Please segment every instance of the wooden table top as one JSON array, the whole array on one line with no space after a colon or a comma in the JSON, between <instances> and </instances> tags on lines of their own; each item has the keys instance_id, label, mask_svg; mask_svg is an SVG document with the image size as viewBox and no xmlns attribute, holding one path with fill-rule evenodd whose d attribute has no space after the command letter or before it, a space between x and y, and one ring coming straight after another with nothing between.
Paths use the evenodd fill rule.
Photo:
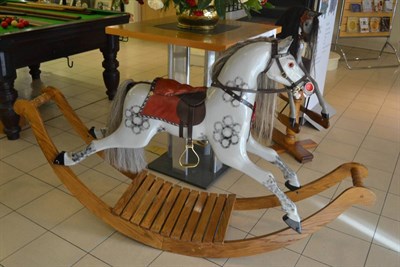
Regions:
<instances>
[{"instance_id":1,"label":"wooden table top","mask_svg":"<svg viewBox=\"0 0 400 267\"><path fill-rule=\"evenodd\" d=\"M140 39L144 40L176 45L213 51L222 51L239 42L270 32L271 36L274 30L277 35L281 30L282 27L270 24L257 23L229 20L221 20L214 31L208 33L196 32L177 28L175 24L177 23L176 16L159 19L105 27L108 34Z\"/></svg>"}]
</instances>

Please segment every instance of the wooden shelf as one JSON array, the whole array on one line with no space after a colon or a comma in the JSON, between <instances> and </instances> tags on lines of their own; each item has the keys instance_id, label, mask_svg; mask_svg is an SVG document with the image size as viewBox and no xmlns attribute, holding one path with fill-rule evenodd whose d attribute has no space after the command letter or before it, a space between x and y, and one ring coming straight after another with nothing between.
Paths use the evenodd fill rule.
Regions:
<instances>
[{"instance_id":1,"label":"wooden shelf","mask_svg":"<svg viewBox=\"0 0 400 267\"><path fill-rule=\"evenodd\" d=\"M392 17L393 12L353 12L349 10L345 10L343 13L343 17L379 17L383 17L387 16L388 17Z\"/></svg>"},{"instance_id":2,"label":"wooden shelf","mask_svg":"<svg viewBox=\"0 0 400 267\"><path fill-rule=\"evenodd\" d=\"M340 32L340 37L389 37L390 35L390 33L388 32L378 32L360 33L358 32L354 33L344 32Z\"/></svg>"}]
</instances>

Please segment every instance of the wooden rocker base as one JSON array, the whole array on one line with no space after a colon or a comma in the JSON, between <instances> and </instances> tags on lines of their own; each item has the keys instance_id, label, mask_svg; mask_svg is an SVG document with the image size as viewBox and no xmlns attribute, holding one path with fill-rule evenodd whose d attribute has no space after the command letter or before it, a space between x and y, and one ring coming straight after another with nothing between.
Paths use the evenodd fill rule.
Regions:
<instances>
[{"instance_id":1,"label":"wooden rocker base","mask_svg":"<svg viewBox=\"0 0 400 267\"><path fill-rule=\"evenodd\" d=\"M333 220L351 206L356 204L371 205L375 199L374 193L362 185L362 179L367 176L367 168L357 163L347 163L340 166L328 174L304 186L296 191L286 193L294 201L299 201L319 193L338 183L347 177L352 176L354 186L347 189L325 207L302 221L302 232L300 235L288 227L279 231L247 239L231 240L224 240L232 210L247 210L271 208L279 205L279 201L274 195L245 198L237 198L233 193L229 195L201 192L171 184L147 172L143 172L137 175L125 174L133 180L114 207L110 207L91 191L73 172L69 167L54 165L53 160L58 153L54 143L50 140L37 108L42 104L53 99L64 115L84 141L90 142L93 138L88 134L88 130L70 107L61 93L52 87L47 87L42 95L30 101L24 100L18 100L14 107L17 113L27 118L31 125L39 145L52 168L59 178L73 195L87 208L105 222L123 234L139 242L158 249L191 256L221 258L247 256L266 252L287 246L292 243L304 238L315 232Z\"/></svg>"}]
</instances>

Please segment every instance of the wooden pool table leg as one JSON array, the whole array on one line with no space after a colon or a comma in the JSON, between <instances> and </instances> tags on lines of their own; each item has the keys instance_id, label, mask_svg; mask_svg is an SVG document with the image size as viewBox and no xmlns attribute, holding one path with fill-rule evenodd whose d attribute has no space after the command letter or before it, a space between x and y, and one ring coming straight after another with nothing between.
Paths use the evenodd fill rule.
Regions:
<instances>
[{"instance_id":1,"label":"wooden pool table leg","mask_svg":"<svg viewBox=\"0 0 400 267\"><path fill-rule=\"evenodd\" d=\"M39 80L40 78L40 72L41 74L40 68L40 64L35 64L37 65L30 65L29 67L30 71L29 72L32 78L32 80Z\"/></svg>"},{"instance_id":2,"label":"wooden pool table leg","mask_svg":"<svg viewBox=\"0 0 400 267\"><path fill-rule=\"evenodd\" d=\"M14 89L14 82L16 78L16 72L15 68L11 68L7 61L6 56L2 58L5 59L5 63L1 69L0 67L0 117L2 124L4 132L9 140L15 140L19 138L19 133L21 129L19 125L19 116L14 112L13 105L16 100L18 96L18 92Z\"/></svg>"},{"instance_id":3,"label":"wooden pool table leg","mask_svg":"<svg viewBox=\"0 0 400 267\"><path fill-rule=\"evenodd\" d=\"M119 84L120 78L120 74L118 70L119 63L117 59L117 53L119 50L119 37L112 35L107 35L107 45L99 50L103 53L104 60L102 64L104 69L103 73L103 77L105 85L107 90L106 93L111 101L116 93Z\"/></svg>"}]
</instances>

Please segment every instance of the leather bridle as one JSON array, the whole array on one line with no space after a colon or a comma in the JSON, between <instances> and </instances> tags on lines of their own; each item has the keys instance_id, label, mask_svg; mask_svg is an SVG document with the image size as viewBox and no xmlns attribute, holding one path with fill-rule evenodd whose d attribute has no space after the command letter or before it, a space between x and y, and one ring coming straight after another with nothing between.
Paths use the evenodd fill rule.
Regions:
<instances>
[{"instance_id":1,"label":"leather bridle","mask_svg":"<svg viewBox=\"0 0 400 267\"><path fill-rule=\"evenodd\" d=\"M284 70L280 61L280 58L287 56L289 52L282 54L278 54L278 40L273 40L272 42L271 57L268 63L266 69L262 72L266 72L270 68L274 61L276 62L279 69L283 78L287 80L290 85L283 88L278 89L272 88L259 88L256 90L248 89L237 87L223 85L218 79L212 82L212 86L218 87L233 98L253 110L253 105L246 100L242 97L242 93L281 93L285 92L288 93L292 93L295 91L300 90L299 84L303 82L310 81L308 73L303 70L304 74L300 79L294 82L289 77ZM235 93L240 91L240 94Z\"/></svg>"}]
</instances>

